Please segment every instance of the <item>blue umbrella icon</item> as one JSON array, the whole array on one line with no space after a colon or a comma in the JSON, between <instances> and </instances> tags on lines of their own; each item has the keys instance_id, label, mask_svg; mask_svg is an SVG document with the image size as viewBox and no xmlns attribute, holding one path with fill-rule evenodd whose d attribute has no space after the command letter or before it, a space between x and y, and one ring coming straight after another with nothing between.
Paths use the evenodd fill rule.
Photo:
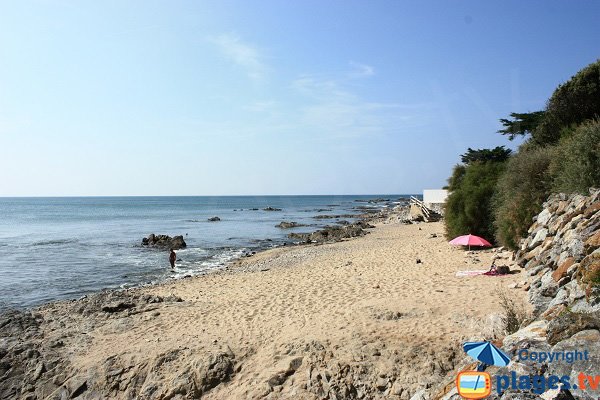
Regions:
<instances>
[{"instance_id":1,"label":"blue umbrella icon","mask_svg":"<svg viewBox=\"0 0 600 400\"><path fill-rule=\"evenodd\" d=\"M483 342L467 342L463 344L463 349L468 355L482 363L478 368L478 371L483 371L488 365L503 366L507 366L510 362L510 357L490 342L485 341Z\"/></svg>"}]
</instances>

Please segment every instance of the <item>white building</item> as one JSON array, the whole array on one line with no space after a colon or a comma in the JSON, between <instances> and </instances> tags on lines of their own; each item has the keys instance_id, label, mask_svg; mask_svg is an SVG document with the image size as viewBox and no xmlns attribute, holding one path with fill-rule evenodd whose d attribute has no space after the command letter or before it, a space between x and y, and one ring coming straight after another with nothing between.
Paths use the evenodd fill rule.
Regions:
<instances>
[{"instance_id":1,"label":"white building","mask_svg":"<svg viewBox=\"0 0 600 400\"><path fill-rule=\"evenodd\" d=\"M448 191L444 189L424 189L423 192L423 202L426 206L439 212L443 210L443 204L445 204L448 195Z\"/></svg>"}]
</instances>

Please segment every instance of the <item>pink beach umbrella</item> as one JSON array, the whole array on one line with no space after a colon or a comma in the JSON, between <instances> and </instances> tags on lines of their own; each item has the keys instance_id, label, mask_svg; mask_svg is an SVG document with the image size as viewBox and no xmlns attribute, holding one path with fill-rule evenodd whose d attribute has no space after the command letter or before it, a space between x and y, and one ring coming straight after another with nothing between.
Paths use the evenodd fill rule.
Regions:
<instances>
[{"instance_id":1,"label":"pink beach umbrella","mask_svg":"<svg viewBox=\"0 0 600 400\"><path fill-rule=\"evenodd\" d=\"M474 235L468 234L470 235L466 235L460 236L455 238L449 242L452 245L458 245L469 246L469 251L471 246L489 247L493 246L488 241L480 237Z\"/></svg>"}]
</instances>

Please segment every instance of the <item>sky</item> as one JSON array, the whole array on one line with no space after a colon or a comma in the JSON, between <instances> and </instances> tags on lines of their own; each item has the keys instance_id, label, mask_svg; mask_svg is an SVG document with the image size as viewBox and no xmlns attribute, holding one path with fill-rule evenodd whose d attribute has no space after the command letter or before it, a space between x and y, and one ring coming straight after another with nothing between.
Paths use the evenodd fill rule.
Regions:
<instances>
[{"instance_id":1,"label":"sky","mask_svg":"<svg viewBox=\"0 0 600 400\"><path fill-rule=\"evenodd\" d=\"M600 1L409 1L356 0L247 1L0 1L0 196L190 195L371 194L419 193L424 189L441 188L467 148L518 147L497 132L500 120L512 113L541 110L557 85L600 57Z\"/></svg>"}]
</instances>

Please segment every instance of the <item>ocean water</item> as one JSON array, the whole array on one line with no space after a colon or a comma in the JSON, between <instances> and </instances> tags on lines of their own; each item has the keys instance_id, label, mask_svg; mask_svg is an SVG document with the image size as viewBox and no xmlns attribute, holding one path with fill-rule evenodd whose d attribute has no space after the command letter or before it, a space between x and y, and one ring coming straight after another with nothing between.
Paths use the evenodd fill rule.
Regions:
<instances>
[{"instance_id":1,"label":"ocean water","mask_svg":"<svg viewBox=\"0 0 600 400\"><path fill-rule=\"evenodd\" d=\"M0 198L0 308L13 307L29 307L53 300L74 298L106 288L125 288L205 273L249 252L293 242L286 235L291 232L308 232L338 221L334 219L315 219L315 215L360 213L359 207L367 205L380 207L391 206L410 195L375 195L371 196L289 196L165 197L96 197L74 198ZM169 267L168 252L141 247L141 239L151 233L174 235L184 235L188 248L177 251L178 260L174 272ZM310 226L290 229L281 229L274 226L283 220L299 222ZM378 198L391 199L389 203L368 204L364 201ZM279 208L283 211L263 211L266 206ZM219 216L220 222L209 222L208 217Z\"/></svg>"}]
</instances>

